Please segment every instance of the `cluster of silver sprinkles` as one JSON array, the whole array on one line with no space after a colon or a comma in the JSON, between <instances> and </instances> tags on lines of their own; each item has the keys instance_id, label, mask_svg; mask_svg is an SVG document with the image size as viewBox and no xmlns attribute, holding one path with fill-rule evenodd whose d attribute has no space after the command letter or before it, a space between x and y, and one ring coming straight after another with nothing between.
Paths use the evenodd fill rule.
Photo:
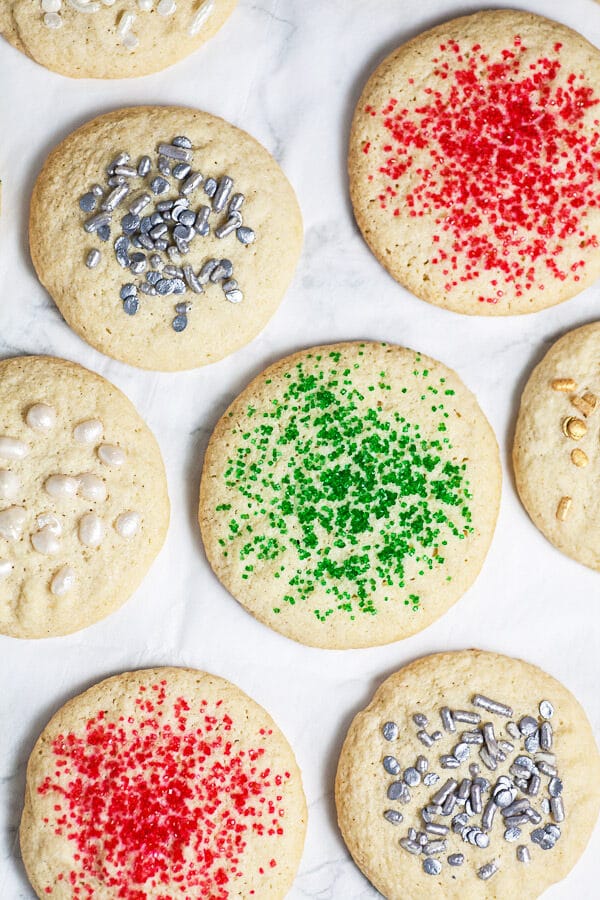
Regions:
<instances>
[{"instance_id":1,"label":"cluster of silver sprinkles","mask_svg":"<svg viewBox=\"0 0 600 900\"><path fill-rule=\"evenodd\" d=\"M118 10L116 17L116 34L119 41L125 49L131 51L136 50L139 45L139 41L133 30L137 17L136 13L130 10L123 11ZM176 0L137 0L137 4L132 1L131 6L141 13L155 12L160 16L166 19L175 14L177 9ZM43 24L49 29L54 30L61 28L63 24L61 13L63 5L63 0L40 0ZM188 25L187 32L189 36L193 37L197 36L215 8L215 0L204 0L194 13ZM88 15L97 13L104 7L112 7L116 0L64 0L65 3L78 12Z\"/></svg>"},{"instance_id":2,"label":"cluster of silver sprinkles","mask_svg":"<svg viewBox=\"0 0 600 900\"><path fill-rule=\"evenodd\" d=\"M565 818L561 781L553 748L554 736L550 720L555 712L549 700L541 700L537 715L524 715L516 723L511 706L476 693L471 700L472 709L454 709L444 706L438 711L442 729L430 729L429 718L420 711L412 716L418 740L430 751L442 740L445 752L429 757L423 752L404 766L393 752L393 745L400 736L400 727L393 720L382 723L381 734L385 741L381 765L388 779L385 790L388 803L399 805L402 809L386 804L383 818L394 827L402 825L415 792L419 795L417 827L410 827L398 842L403 851L421 859L424 873L437 876L443 871L443 857L451 868L462 866L466 859L462 852L450 852L453 834L480 851L488 851L494 831L509 843L527 840L542 850L552 850L561 836L560 824ZM491 879L499 870L498 860L484 858L472 870L482 880ZM526 864L531 860L530 847L520 842L516 849L516 860ZM433 770L458 769L468 764L468 775L448 777ZM509 773L492 776L502 763ZM489 721L492 715L501 721ZM551 821L543 822L544 816L549 816Z\"/></svg>"},{"instance_id":3,"label":"cluster of silver sprinkles","mask_svg":"<svg viewBox=\"0 0 600 900\"><path fill-rule=\"evenodd\" d=\"M192 294L201 295L209 283L220 284L226 300L237 305L244 298L234 275L233 263L227 258L207 258L198 271L184 261L191 244L208 236L212 232L219 241L235 234L240 244L249 245L255 241L255 232L244 224L241 211L245 198L243 194L234 192L234 180L227 175L206 178L194 168L192 142L185 136L177 136L170 142L158 143L156 168L149 156L142 156L134 165L128 152L119 153L106 169L106 187L95 183L79 200L80 209L90 216L83 221L84 230L104 243L110 240L115 218L119 218L119 232L113 245L116 262L133 276L121 285L120 294L124 312L132 316L138 312L141 294L147 297ZM171 323L174 331L182 332L187 326L192 304L189 297L174 304L175 316ZM101 251L95 246L86 255L86 267L95 269L101 261ZM193 201L202 187L206 199ZM158 199L166 194L172 196L175 190L178 195L173 199Z\"/></svg>"}]
</instances>

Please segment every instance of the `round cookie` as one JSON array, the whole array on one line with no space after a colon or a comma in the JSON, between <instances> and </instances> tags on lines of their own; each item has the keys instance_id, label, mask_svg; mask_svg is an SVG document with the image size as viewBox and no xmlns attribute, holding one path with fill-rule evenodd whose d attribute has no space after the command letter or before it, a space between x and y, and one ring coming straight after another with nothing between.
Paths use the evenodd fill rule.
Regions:
<instances>
[{"instance_id":1,"label":"round cookie","mask_svg":"<svg viewBox=\"0 0 600 900\"><path fill-rule=\"evenodd\" d=\"M169 520L169 502L164 468L157 442L129 400L117 388L98 375L68 361L46 357L22 357L0 361L0 633L19 638L39 638L69 634L102 619L123 604L137 588L164 542Z\"/></svg>"},{"instance_id":2,"label":"round cookie","mask_svg":"<svg viewBox=\"0 0 600 900\"><path fill-rule=\"evenodd\" d=\"M523 392L515 433L513 456L516 484L521 500L533 522L552 544L568 556L600 572L600 507L595 488L600 471L600 373L597 365L600 354L600 323L594 323L569 332L556 342L533 371Z\"/></svg>"},{"instance_id":3,"label":"round cookie","mask_svg":"<svg viewBox=\"0 0 600 900\"><path fill-rule=\"evenodd\" d=\"M600 760L590 725L580 704L560 683L536 667L516 659L475 650L425 656L392 675L380 686L369 706L355 717L346 736L338 767L335 790L339 825L344 839L357 865L387 900L428 900L435 897L458 900L522 897L533 898L567 875L585 850L600 808Z\"/></svg>"},{"instance_id":4,"label":"round cookie","mask_svg":"<svg viewBox=\"0 0 600 900\"><path fill-rule=\"evenodd\" d=\"M162 70L190 54L217 32L232 13L237 0L116 0L0 0L0 33L16 48L47 68L67 76L79 78L121 78L145 75Z\"/></svg>"},{"instance_id":5,"label":"round cookie","mask_svg":"<svg viewBox=\"0 0 600 900\"><path fill-rule=\"evenodd\" d=\"M501 474L496 439L476 400L454 372L434 360L392 344L340 343L299 352L276 363L251 382L220 419L207 447L201 484L199 519L208 560L221 582L254 616L283 634L308 645L331 648L367 647L397 640L419 631L443 614L472 584L482 565L494 531L500 498Z\"/></svg>"},{"instance_id":6,"label":"round cookie","mask_svg":"<svg viewBox=\"0 0 600 900\"><path fill-rule=\"evenodd\" d=\"M415 38L387 57L370 77L359 100L352 125L349 153L350 191L357 222L372 252L394 278L427 302L464 314L499 315L534 312L572 297L600 275L600 206L599 201L600 156L592 149L600 139L597 105L600 99L600 52L579 34L551 20L516 10L493 10L451 20Z\"/></svg>"},{"instance_id":7,"label":"round cookie","mask_svg":"<svg viewBox=\"0 0 600 900\"><path fill-rule=\"evenodd\" d=\"M68 703L53 716L37 741L28 764L25 804L20 831L23 861L37 897L70 900L75 896L110 898L188 898L277 900L284 897L293 882L303 849L307 813L300 772L289 744L267 712L232 684L218 677L191 669L159 668L124 673L100 682Z\"/></svg>"},{"instance_id":8,"label":"round cookie","mask_svg":"<svg viewBox=\"0 0 600 900\"><path fill-rule=\"evenodd\" d=\"M276 310L292 277L301 249L303 236L301 214L292 188L271 155L248 134L207 113L177 107L136 107L101 116L75 131L52 152L37 180L33 194L30 219L31 254L37 273L71 327L94 347L115 358L147 369L180 370L216 362L256 337Z\"/></svg>"}]
</instances>

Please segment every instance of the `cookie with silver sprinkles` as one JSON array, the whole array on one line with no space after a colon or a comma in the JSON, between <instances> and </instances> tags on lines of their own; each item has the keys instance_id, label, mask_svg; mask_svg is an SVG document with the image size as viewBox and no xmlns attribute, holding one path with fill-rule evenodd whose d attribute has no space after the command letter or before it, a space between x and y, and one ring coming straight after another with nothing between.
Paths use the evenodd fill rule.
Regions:
<instances>
[{"instance_id":1,"label":"cookie with silver sprinkles","mask_svg":"<svg viewBox=\"0 0 600 900\"><path fill-rule=\"evenodd\" d=\"M19 638L41 638L69 634L102 619L122 605L137 588L163 544L169 520L169 502L164 468L158 444L132 404L116 387L98 375L66 360L44 357L22 357L0 361L0 633Z\"/></svg>"},{"instance_id":2,"label":"cookie with silver sprinkles","mask_svg":"<svg viewBox=\"0 0 600 900\"><path fill-rule=\"evenodd\" d=\"M591 835L600 807L600 759L590 725L581 706L563 685L537 667L517 659L477 650L436 654L421 658L392 675L380 686L368 707L354 718L343 745L337 771L335 795L340 830L354 861L387 900L468 900L540 896L549 886L565 878L581 856Z\"/></svg>"},{"instance_id":3,"label":"cookie with silver sprinkles","mask_svg":"<svg viewBox=\"0 0 600 900\"><path fill-rule=\"evenodd\" d=\"M596 322L567 333L552 346L532 373L523 392L516 427L513 451L513 460L516 484L521 500L533 522L552 544L568 556L600 572L600 505L596 488L600 471L600 323Z\"/></svg>"},{"instance_id":4,"label":"cookie with silver sprinkles","mask_svg":"<svg viewBox=\"0 0 600 900\"><path fill-rule=\"evenodd\" d=\"M500 498L501 472L496 439L474 396L448 367L417 352L388 344L355 342L316 347L280 360L252 381L222 416L208 444L201 483L199 519L206 552L211 566L227 590L257 618L288 637L316 647L343 648L378 645L407 637L432 623L466 592L480 571L494 531Z\"/></svg>"},{"instance_id":5,"label":"cookie with silver sprinkles","mask_svg":"<svg viewBox=\"0 0 600 900\"><path fill-rule=\"evenodd\" d=\"M271 155L249 135L215 116L192 109L169 107L136 107L103 115L72 133L51 153L36 182L31 205L30 240L32 259L39 277L72 328L97 349L117 359L146 369L181 370L216 362L250 341L262 330L279 305L295 270L303 240L302 219L293 189Z\"/></svg>"},{"instance_id":6,"label":"cookie with silver sprinkles","mask_svg":"<svg viewBox=\"0 0 600 900\"><path fill-rule=\"evenodd\" d=\"M15 47L45 67L64 75L77 78L122 78L145 75L162 70L192 53L217 32L233 12L237 0L116 0L0 0L0 33Z\"/></svg>"},{"instance_id":7,"label":"cookie with silver sprinkles","mask_svg":"<svg viewBox=\"0 0 600 900\"><path fill-rule=\"evenodd\" d=\"M419 298L458 313L491 316L533 312L566 300L586 288L600 275L600 156L594 148L599 142L600 52L581 35L552 20L514 9L479 12L441 24L403 45L382 62L368 80L355 110L349 148L350 189L356 220L371 251L392 276Z\"/></svg>"},{"instance_id":8,"label":"cookie with silver sprinkles","mask_svg":"<svg viewBox=\"0 0 600 900\"><path fill-rule=\"evenodd\" d=\"M77 897L172 900L186 898L197 900L283 900L294 879L303 849L307 813L300 772L288 742L267 712L232 683L204 672L181 668L157 668L124 673L100 682L62 707L49 722L34 747L27 769L27 786L20 833L22 855L29 879L39 899L68 900Z\"/></svg>"}]
</instances>

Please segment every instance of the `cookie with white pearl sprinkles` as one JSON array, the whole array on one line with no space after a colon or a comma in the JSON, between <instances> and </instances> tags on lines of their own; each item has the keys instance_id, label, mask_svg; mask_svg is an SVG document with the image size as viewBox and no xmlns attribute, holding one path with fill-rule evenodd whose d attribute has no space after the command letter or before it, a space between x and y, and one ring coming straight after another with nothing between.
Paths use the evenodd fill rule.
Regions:
<instances>
[{"instance_id":1,"label":"cookie with white pearl sprinkles","mask_svg":"<svg viewBox=\"0 0 600 900\"><path fill-rule=\"evenodd\" d=\"M500 499L501 471L495 437L475 398L450 368L420 353L386 343L358 342L315 347L282 359L256 377L224 413L210 440L205 457L200 493L199 519L208 561L227 590L258 619L283 634L308 645L330 648L373 646L405 638L432 623L466 592L481 570L494 530Z\"/></svg>"},{"instance_id":2,"label":"cookie with white pearl sprinkles","mask_svg":"<svg viewBox=\"0 0 600 900\"><path fill-rule=\"evenodd\" d=\"M515 432L513 458L516 485L522 502L533 522L553 545L568 556L600 572L600 508L596 488L600 464L600 323L596 322L568 332L556 341L533 371L523 391Z\"/></svg>"},{"instance_id":3,"label":"cookie with white pearl sprinkles","mask_svg":"<svg viewBox=\"0 0 600 900\"><path fill-rule=\"evenodd\" d=\"M353 860L387 900L414 900L482 898L536 897L567 876L583 852L594 828L600 807L600 757L587 716L575 697L559 682L535 666L514 658L477 650L435 654L416 660L389 677L377 690L370 704L354 718L344 742L337 770L335 794L339 826Z\"/></svg>"},{"instance_id":4,"label":"cookie with white pearl sprinkles","mask_svg":"<svg viewBox=\"0 0 600 900\"><path fill-rule=\"evenodd\" d=\"M122 78L145 75L162 70L192 53L218 32L234 10L237 0L1 0L0 5L0 33L14 46L43 66L60 74L76 78Z\"/></svg>"},{"instance_id":5,"label":"cookie with white pearl sprinkles","mask_svg":"<svg viewBox=\"0 0 600 900\"><path fill-rule=\"evenodd\" d=\"M37 180L31 205L30 244L35 269L68 323L88 342L108 355L142 368L164 370L188 369L217 361L250 341L262 330L281 302L296 267L303 240L302 217L292 188L272 156L248 134L207 113L176 107L137 107L103 115L74 132L52 152Z\"/></svg>"},{"instance_id":6,"label":"cookie with white pearl sprinkles","mask_svg":"<svg viewBox=\"0 0 600 900\"><path fill-rule=\"evenodd\" d=\"M268 713L232 683L204 672L181 668L157 668L124 673L100 682L62 707L49 722L34 747L27 770L27 788L20 832L22 855L29 879L38 897L65 900L83 897L172 900L283 900L294 879L303 849L307 816L300 771L288 742Z\"/></svg>"},{"instance_id":7,"label":"cookie with white pearl sprinkles","mask_svg":"<svg viewBox=\"0 0 600 900\"><path fill-rule=\"evenodd\" d=\"M130 401L113 385L100 376L70 361L48 357L21 357L0 361L0 633L17 638L43 638L68 634L95 623L121 606L139 585L164 542L169 519L169 502L164 468L158 444Z\"/></svg>"},{"instance_id":8,"label":"cookie with white pearl sprinkles","mask_svg":"<svg viewBox=\"0 0 600 900\"><path fill-rule=\"evenodd\" d=\"M349 151L350 188L356 220L371 251L392 276L419 298L450 310L472 315L493 316L533 312L568 299L584 289L600 275L600 157L595 149L600 139L600 51L579 34L549 19L516 10L494 10L454 19L414 38L388 56L368 79L354 114Z\"/></svg>"}]
</instances>

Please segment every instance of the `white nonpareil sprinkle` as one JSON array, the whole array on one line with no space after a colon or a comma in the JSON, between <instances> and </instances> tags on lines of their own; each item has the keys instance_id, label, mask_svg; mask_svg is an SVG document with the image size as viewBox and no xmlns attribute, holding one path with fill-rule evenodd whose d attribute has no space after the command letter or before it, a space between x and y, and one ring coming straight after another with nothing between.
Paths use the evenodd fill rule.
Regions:
<instances>
[{"instance_id":1,"label":"white nonpareil sprinkle","mask_svg":"<svg viewBox=\"0 0 600 900\"><path fill-rule=\"evenodd\" d=\"M188 34L191 36L197 35L213 11L215 5L214 0L205 0L205 1L194 15L188 30Z\"/></svg>"},{"instance_id":2,"label":"white nonpareil sprinkle","mask_svg":"<svg viewBox=\"0 0 600 900\"><path fill-rule=\"evenodd\" d=\"M152 10L154 5L154 0L138 0L138 6L141 11L147 12Z\"/></svg>"},{"instance_id":3,"label":"white nonpareil sprinkle","mask_svg":"<svg viewBox=\"0 0 600 900\"><path fill-rule=\"evenodd\" d=\"M159 0L157 8L157 12L162 16L166 17L172 15L176 10L176 4L175 0Z\"/></svg>"},{"instance_id":4,"label":"white nonpareil sprinkle","mask_svg":"<svg viewBox=\"0 0 600 900\"><path fill-rule=\"evenodd\" d=\"M121 17L119 23L117 31L120 36L124 36L128 31L130 31L136 19L136 14L129 12L124 12Z\"/></svg>"},{"instance_id":5,"label":"white nonpareil sprinkle","mask_svg":"<svg viewBox=\"0 0 600 900\"><path fill-rule=\"evenodd\" d=\"M61 27L63 23L61 18L58 13L45 13L43 20L46 27L53 29L57 29Z\"/></svg>"}]
</instances>

